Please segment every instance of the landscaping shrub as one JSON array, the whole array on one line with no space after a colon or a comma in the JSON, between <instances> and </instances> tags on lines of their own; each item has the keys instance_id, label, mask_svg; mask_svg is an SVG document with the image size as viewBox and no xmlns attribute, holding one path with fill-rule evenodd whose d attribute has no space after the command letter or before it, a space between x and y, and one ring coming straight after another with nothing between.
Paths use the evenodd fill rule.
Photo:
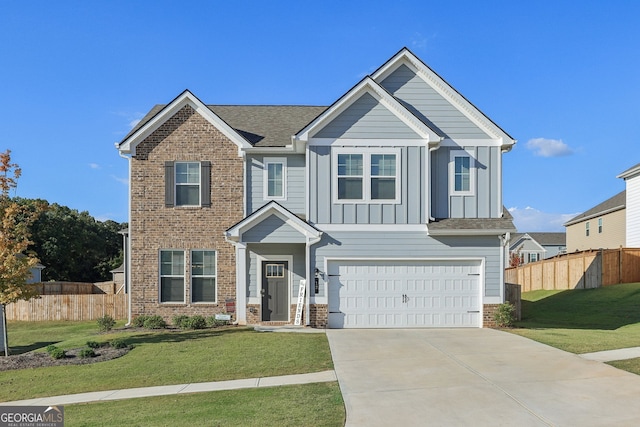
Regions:
<instances>
[{"instance_id":1,"label":"landscaping shrub","mask_svg":"<svg viewBox=\"0 0 640 427\"><path fill-rule=\"evenodd\" d=\"M100 348L102 344L99 343L95 341L87 341L86 344L89 348L95 349Z\"/></svg>"},{"instance_id":2,"label":"landscaping shrub","mask_svg":"<svg viewBox=\"0 0 640 427\"><path fill-rule=\"evenodd\" d=\"M110 342L110 346L114 348L119 349L128 347L128 345L127 341L123 338L115 338Z\"/></svg>"},{"instance_id":3,"label":"landscaping shrub","mask_svg":"<svg viewBox=\"0 0 640 427\"><path fill-rule=\"evenodd\" d=\"M94 357L97 355L96 354L93 349L94 348L83 348L78 354L79 357L82 358L89 358Z\"/></svg>"},{"instance_id":4,"label":"landscaping shrub","mask_svg":"<svg viewBox=\"0 0 640 427\"><path fill-rule=\"evenodd\" d=\"M172 317L172 324L177 327L182 328L187 328L184 324L184 322L188 320L190 316L184 315L177 315Z\"/></svg>"},{"instance_id":5,"label":"landscaping shrub","mask_svg":"<svg viewBox=\"0 0 640 427\"><path fill-rule=\"evenodd\" d=\"M115 321L112 316L106 315L97 319L98 326L100 331L102 332L106 332L111 330L115 325Z\"/></svg>"},{"instance_id":6,"label":"landscaping shrub","mask_svg":"<svg viewBox=\"0 0 640 427\"><path fill-rule=\"evenodd\" d=\"M216 319L215 316L209 316L211 317L207 317L206 321L208 327L218 327L223 326L228 324L228 320L224 320Z\"/></svg>"},{"instance_id":7,"label":"landscaping shrub","mask_svg":"<svg viewBox=\"0 0 640 427\"><path fill-rule=\"evenodd\" d=\"M516 319L515 318L515 306L507 301L506 303L500 304L494 315L494 319L498 327L512 327Z\"/></svg>"},{"instance_id":8,"label":"landscaping shrub","mask_svg":"<svg viewBox=\"0 0 640 427\"><path fill-rule=\"evenodd\" d=\"M148 315L141 315L133 319L133 325L136 327L144 327L144 324L146 320L151 316Z\"/></svg>"},{"instance_id":9,"label":"landscaping shrub","mask_svg":"<svg viewBox=\"0 0 640 427\"><path fill-rule=\"evenodd\" d=\"M183 322L185 328L190 329L202 329L206 328L207 324L205 319L203 316L199 315L193 315L195 316L189 317Z\"/></svg>"},{"instance_id":10,"label":"landscaping shrub","mask_svg":"<svg viewBox=\"0 0 640 427\"><path fill-rule=\"evenodd\" d=\"M163 318L162 317L158 315L153 315L155 316L148 316L146 320L145 320L143 324L144 328L151 329L162 329L166 327L167 325Z\"/></svg>"},{"instance_id":11,"label":"landscaping shrub","mask_svg":"<svg viewBox=\"0 0 640 427\"><path fill-rule=\"evenodd\" d=\"M47 346L46 350L51 357L55 359L61 359L66 357L66 351L57 347L53 345L48 345L50 346Z\"/></svg>"}]
</instances>

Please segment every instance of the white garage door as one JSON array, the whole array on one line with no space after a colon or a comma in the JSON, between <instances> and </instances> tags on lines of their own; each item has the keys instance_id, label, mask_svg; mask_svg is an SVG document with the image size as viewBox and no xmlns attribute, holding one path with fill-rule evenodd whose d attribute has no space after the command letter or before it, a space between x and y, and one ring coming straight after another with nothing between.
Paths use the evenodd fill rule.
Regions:
<instances>
[{"instance_id":1,"label":"white garage door","mask_svg":"<svg viewBox=\"0 0 640 427\"><path fill-rule=\"evenodd\" d=\"M328 262L329 288L329 328L394 328L417 327L480 327L482 323L481 300L481 265L479 261L369 260L341 260Z\"/></svg>"}]
</instances>

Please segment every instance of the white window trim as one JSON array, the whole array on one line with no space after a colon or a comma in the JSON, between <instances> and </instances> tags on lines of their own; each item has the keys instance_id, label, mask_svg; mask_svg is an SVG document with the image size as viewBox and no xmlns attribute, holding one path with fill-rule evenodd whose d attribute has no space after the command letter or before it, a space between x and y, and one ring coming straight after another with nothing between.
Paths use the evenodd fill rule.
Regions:
<instances>
[{"instance_id":1,"label":"white window trim","mask_svg":"<svg viewBox=\"0 0 640 427\"><path fill-rule=\"evenodd\" d=\"M337 147L332 149L332 170L331 174L332 186L332 199L334 204L351 204L355 203L372 204L401 204L401 169L400 165L401 151L399 147L381 147L377 148L373 147ZM363 158L363 199L338 199L338 154L362 154ZM394 154L396 161L395 192L395 199L371 199L371 156L377 154Z\"/></svg>"},{"instance_id":2,"label":"white window trim","mask_svg":"<svg viewBox=\"0 0 640 427\"><path fill-rule=\"evenodd\" d=\"M186 304L186 270L187 266L186 259L186 255L187 251L180 249L173 248L171 249L160 249L158 252L158 303L163 305L180 304ZM183 281L183 301L162 301L162 277L182 277ZM162 275L162 252L168 252L181 251L183 254L183 268L182 276L174 275Z\"/></svg>"},{"instance_id":3,"label":"white window trim","mask_svg":"<svg viewBox=\"0 0 640 427\"><path fill-rule=\"evenodd\" d=\"M450 152L449 173L449 189L450 195L461 196L471 196L475 195L476 166L473 154L466 150L453 150ZM455 159L459 157L466 157L470 159L469 175L469 191L455 191Z\"/></svg>"},{"instance_id":4,"label":"white window trim","mask_svg":"<svg viewBox=\"0 0 640 427\"><path fill-rule=\"evenodd\" d=\"M263 200L287 200L287 157L264 157L263 162ZM282 172L283 176L283 189L281 197L270 197L268 194L268 164L283 164L283 170Z\"/></svg>"},{"instance_id":5,"label":"white window trim","mask_svg":"<svg viewBox=\"0 0 640 427\"><path fill-rule=\"evenodd\" d=\"M174 207L182 208L183 207L191 208L192 207L202 207L202 166L201 162L195 161L175 161L174 164ZM198 164L199 177L198 184L198 204L192 205L179 205L177 201L178 195L178 186L187 184L179 184L177 182L177 164ZM188 184L189 185L196 185L194 184Z\"/></svg>"},{"instance_id":6,"label":"white window trim","mask_svg":"<svg viewBox=\"0 0 640 427\"><path fill-rule=\"evenodd\" d=\"M190 275L189 279L190 283L190 297L191 303L196 305L217 304L218 302L218 275L218 251L213 249L190 249L190 262L189 267ZM215 253L215 275L210 275L194 276L192 268L193 268L193 252L197 251L209 251ZM214 301L199 301L197 302L193 301L193 277L215 278L215 294Z\"/></svg>"}]
</instances>

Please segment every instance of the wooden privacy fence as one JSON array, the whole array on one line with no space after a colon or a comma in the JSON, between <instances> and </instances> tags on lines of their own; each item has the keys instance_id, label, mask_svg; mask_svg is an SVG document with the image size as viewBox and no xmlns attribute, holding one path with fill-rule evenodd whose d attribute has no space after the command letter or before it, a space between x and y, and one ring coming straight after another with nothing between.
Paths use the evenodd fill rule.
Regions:
<instances>
[{"instance_id":1,"label":"wooden privacy fence","mask_svg":"<svg viewBox=\"0 0 640 427\"><path fill-rule=\"evenodd\" d=\"M505 270L505 282L518 284L522 286L522 292L537 290L559 290L596 288L621 283L640 282L640 248L621 248L607 250L587 251L562 255L536 262Z\"/></svg>"},{"instance_id":2,"label":"wooden privacy fence","mask_svg":"<svg viewBox=\"0 0 640 427\"><path fill-rule=\"evenodd\" d=\"M8 321L42 321L65 320L72 321L95 320L105 315L109 315L116 319L127 319L127 294L77 294L75 295L42 295L38 298L33 298L27 301L19 301L5 306L6 317Z\"/></svg>"}]
</instances>

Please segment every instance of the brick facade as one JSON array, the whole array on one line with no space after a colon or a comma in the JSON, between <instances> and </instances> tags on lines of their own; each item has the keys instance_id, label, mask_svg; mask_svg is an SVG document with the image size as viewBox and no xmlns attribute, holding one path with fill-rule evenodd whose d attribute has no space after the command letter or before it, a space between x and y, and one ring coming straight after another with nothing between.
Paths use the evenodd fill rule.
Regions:
<instances>
[{"instance_id":1,"label":"brick facade","mask_svg":"<svg viewBox=\"0 0 640 427\"><path fill-rule=\"evenodd\" d=\"M130 236L132 262L131 269L132 313L134 317L141 314L157 314L170 321L173 315L182 314L191 315L200 314L205 316L225 312L225 299L235 299L236 270L235 263L235 251L233 245L225 241L224 230L243 218L243 159L238 156L238 147L187 104L138 145L131 161L131 209ZM211 207L165 207L165 187L164 166L166 161L211 161ZM217 304L190 303L190 253L192 249L216 250L217 254ZM159 253L161 249L185 250L185 303L159 303Z\"/></svg>"},{"instance_id":2,"label":"brick facade","mask_svg":"<svg viewBox=\"0 0 640 427\"><path fill-rule=\"evenodd\" d=\"M494 317L497 310L500 305L498 304L485 304L483 307L483 327L488 328L495 328L497 325Z\"/></svg>"}]
</instances>

